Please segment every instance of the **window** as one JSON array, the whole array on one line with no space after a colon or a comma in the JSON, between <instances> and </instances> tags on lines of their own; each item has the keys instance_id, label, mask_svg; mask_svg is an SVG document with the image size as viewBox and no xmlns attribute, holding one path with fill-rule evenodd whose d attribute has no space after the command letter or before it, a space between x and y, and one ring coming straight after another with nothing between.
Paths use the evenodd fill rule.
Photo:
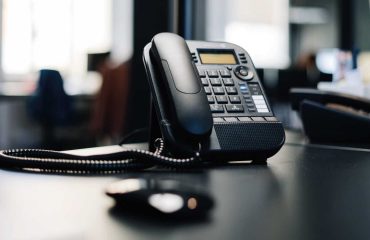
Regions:
<instances>
[{"instance_id":1,"label":"window","mask_svg":"<svg viewBox=\"0 0 370 240\"><path fill-rule=\"evenodd\" d=\"M206 40L223 41L231 42L241 46L249 52L256 66L260 68L284 68L290 65L289 48L289 0L261 0L257 1L251 0L208 0L206 6L207 12L206 35Z\"/></svg>"},{"instance_id":2,"label":"window","mask_svg":"<svg viewBox=\"0 0 370 240\"><path fill-rule=\"evenodd\" d=\"M112 0L3 0L2 19L1 59L2 71L5 76L17 76L17 79L23 80L22 76L35 72L42 68L50 68L57 69L67 75L77 75L86 72L87 53L92 52L103 52L111 50L112 42Z\"/></svg>"}]
</instances>

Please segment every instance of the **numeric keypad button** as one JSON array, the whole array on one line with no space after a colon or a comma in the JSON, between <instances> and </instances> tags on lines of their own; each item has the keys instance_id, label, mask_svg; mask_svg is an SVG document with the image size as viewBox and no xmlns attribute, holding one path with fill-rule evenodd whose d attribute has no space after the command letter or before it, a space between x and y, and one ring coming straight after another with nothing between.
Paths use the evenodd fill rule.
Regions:
<instances>
[{"instance_id":1,"label":"numeric keypad button","mask_svg":"<svg viewBox=\"0 0 370 240\"><path fill-rule=\"evenodd\" d=\"M227 96L223 95L219 95L221 96L216 96L216 99L217 103L228 103L228 101Z\"/></svg>"},{"instance_id":2,"label":"numeric keypad button","mask_svg":"<svg viewBox=\"0 0 370 240\"><path fill-rule=\"evenodd\" d=\"M229 94L233 95L237 94L237 89L234 87L226 87L226 92Z\"/></svg>"},{"instance_id":3,"label":"numeric keypad button","mask_svg":"<svg viewBox=\"0 0 370 240\"><path fill-rule=\"evenodd\" d=\"M223 105L215 104L211 104L210 107L212 113L222 113L224 112L224 108Z\"/></svg>"},{"instance_id":4,"label":"numeric keypad button","mask_svg":"<svg viewBox=\"0 0 370 240\"><path fill-rule=\"evenodd\" d=\"M208 86L209 84L207 78L201 78L202 85L204 86Z\"/></svg>"},{"instance_id":5,"label":"numeric keypad button","mask_svg":"<svg viewBox=\"0 0 370 240\"><path fill-rule=\"evenodd\" d=\"M214 79L210 79L211 85L214 86L221 86L222 84L220 79L218 78L212 78Z\"/></svg>"},{"instance_id":6,"label":"numeric keypad button","mask_svg":"<svg viewBox=\"0 0 370 240\"><path fill-rule=\"evenodd\" d=\"M231 77L230 71L228 70L221 70L219 71L221 76L222 77Z\"/></svg>"},{"instance_id":7,"label":"numeric keypad button","mask_svg":"<svg viewBox=\"0 0 370 240\"><path fill-rule=\"evenodd\" d=\"M213 96L207 96L207 99L209 103L214 103L215 101Z\"/></svg>"},{"instance_id":8,"label":"numeric keypad button","mask_svg":"<svg viewBox=\"0 0 370 240\"><path fill-rule=\"evenodd\" d=\"M204 77L206 77L205 71L203 70L198 70L198 73L201 78Z\"/></svg>"},{"instance_id":9,"label":"numeric keypad button","mask_svg":"<svg viewBox=\"0 0 370 240\"><path fill-rule=\"evenodd\" d=\"M223 82L225 86L234 86L234 82L233 79L229 78L223 78Z\"/></svg>"},{"instance_id":10,"label":"numeric keypad button","mask_svg":"<svg viewBox=\"0 0 370 240\"><path fill-rule=\"evenodd\" d=\"M204 89L207 95L211 95L212 93L210 87L204 87Z\"/></svg>"},{"instance_id":11,"label":"numeric keypad button","mask_svg":"<svg viewBox=\"0 0 370 240\"><path fill-rule=\"evenodd\" d=\"M233 103L241 103L241 100L239 96L229 96L230 102Z\"/></svg>"},{"instance_id":12,"label":"numeric keypad button","mask_svg":"<svg viewBox=\"0 0 370 240\"><path fill-rule=\"evenodd\" d=\"M218 71L216 70L207 70L208 77L212 78L219 77Z\"/></svg>"},{"instance_id":13,"label":"numeric keypad button","mask_svg":"<svg viewBox=\"0 0 370 240\"><path fill-rule=\"evenodd\" d=\"M227 112L231 113L235 113L244 112L244 109L242 105L240 104L230 104L226 105L226 108Z\"/></svg>"},{"instance_id":14,"label":"numeric keypad button","mask_svg":"<svg viewBox=\"0 0 370 240\"><path fill-rule=\"evenodd\" d=\"M213 90L214 94L219 95L223 95L225 92L223 87L213 87Z\"/></svg>"}]
</instances>

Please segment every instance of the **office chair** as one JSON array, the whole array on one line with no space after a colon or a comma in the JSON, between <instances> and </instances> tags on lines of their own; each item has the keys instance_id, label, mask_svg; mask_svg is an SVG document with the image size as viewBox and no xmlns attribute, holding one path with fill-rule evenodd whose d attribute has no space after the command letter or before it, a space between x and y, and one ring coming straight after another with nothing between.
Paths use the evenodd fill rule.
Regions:
<instances>
[{"instance_id":1,"label":"office chair","mask_svg":"<svg viewBox=\"0 0 370 240\"><path fill-rule=\"evenodd\" d=\"M28 105L28 111L32 118L39 122L42 128L43 142L43 146L52 146L55 141L55 127L60 126L65 126L69 124L73 121L74 114L71 97L67 95L63 87L63 79L58 71L49 69L41 69L37 87L33 95L29 98Z\"/></svg>"},{"instance_id":2,"label":"office chair","mask_svg":"<svg viewBox=\"0 0 370 240\"><path fill-rule=\"evenodd\" d=\"M295 88L290 91L291 102L293 110L299 111L300 116L303 124L304 131L311 143L341 145L370 148L370 100L345 94L317 90L315 89L303 89Z\"/></svg>"}]
</instances>

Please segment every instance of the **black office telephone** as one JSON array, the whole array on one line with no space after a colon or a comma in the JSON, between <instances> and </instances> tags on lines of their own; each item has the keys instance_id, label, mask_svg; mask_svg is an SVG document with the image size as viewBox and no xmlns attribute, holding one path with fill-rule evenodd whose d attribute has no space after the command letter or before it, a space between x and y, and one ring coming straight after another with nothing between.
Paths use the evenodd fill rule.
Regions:
<instances>
[{"instance_id":1,"label":"black office telephone","mask_svg":"<svg viewBox=\"0 0 370 240\"><path fill-rule=\"evenodd\" d=\"M185 155L199 150L203 159L216 160L264 160L277 152L284 143L285 135L282 124L274 117L251 59L246 51L237 45L221 42L187 41L175 34L169 33L160 33L144 48L143 59L152 95L154 106L162 136L167 147L172 154Z\"/></svg>"},{"instance_id":2,"label":"black office telephone","mask_svg":"<svg viewBox=\"0 0 370 240\"><path fill-rule=\"evenodd\" d=\"M250 57L246 51L237 45L222 42L186 41L181 37L172 33L160 33L153 37L152 41L144 47L143 58L152 96L153 107L152 111L151 152L142 150L126 150L120 153L82 157L58 152L34 150L12 150L0 152L0 165L7 167L15 165L21 168L30 168L99 171L105 171L135 168L144 168L154 164L176 167L190 166L202 162L209 162L243 160L265 161L269 157L275 154L283 145L285 140L285 134L282 124L274 116ZM163 156L164 146L166 151Z\"/></svg>"}]
</instances>

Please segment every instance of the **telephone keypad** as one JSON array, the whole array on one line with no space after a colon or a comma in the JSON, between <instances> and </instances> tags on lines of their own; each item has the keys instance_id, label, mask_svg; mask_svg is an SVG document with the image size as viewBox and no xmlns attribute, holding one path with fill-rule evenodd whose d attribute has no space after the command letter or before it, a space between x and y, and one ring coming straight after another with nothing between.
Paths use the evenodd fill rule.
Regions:
<instances>
[{"instance_id":1,"label":"telephone keypad","mask_svg":"<svg viewBox=\"0 0 370 240\"><path fill-rule=\"evenodd\" d=\"M207 69L203 68L199 70L202 84L207 95L207 99L210 105L211 111L214 117L218 119L219 122L223 121L227 121L226 118L231 118L235 121L263 121L259 118L254 120L250 117L261 117L267 114L271 114L258 82L254 79L246 81L246 79L239 79L234 70L240 66L231 67L227 68L227 66L222 69L215 66L211 66ZM251 68L244 68L244 66L239 69L239 73L246 75L246 77L250 77L251 73L253 73Z\"/></svg>"}]
</instances>

